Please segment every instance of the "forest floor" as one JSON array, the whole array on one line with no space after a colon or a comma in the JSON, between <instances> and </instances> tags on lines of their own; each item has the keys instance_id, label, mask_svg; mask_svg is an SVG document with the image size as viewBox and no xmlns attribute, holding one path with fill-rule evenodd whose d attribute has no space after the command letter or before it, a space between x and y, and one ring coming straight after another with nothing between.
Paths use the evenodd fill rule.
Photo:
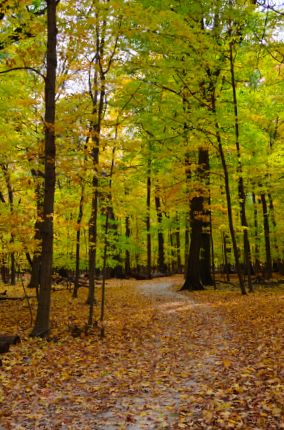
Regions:
<instances>
[{"instance_id":1,"label":"forest floor","mask_svg":"<svg viewBox=\"0 0 284 430\"><path fill-rule=\"evenodd\" d=\"M160 278L149 281L113 280L107 282L106 338L100 340L98 328L91 334L72 337L73 326L83 327L87 319L86 288L79 289L79 298L74 300L68 290L53 292L52 321L52 341L28 338L31 323L29 309L26 300L0 301L0 333L20 334L22 342L10 348L10 352L1 356L3 364L0 370L0 430L139 430L218 429L277 430L284 429L284 317L284 288L280 285L258 287L256 292L247 296L241 296L237 288L218 284L218 289L192 293L177 291L182 284L182 276ZM9 287L8 295L19 297L23 294L19 287ZM35 300L31 298L31 305L35 307Z\"/></svg>"}]
</instances>

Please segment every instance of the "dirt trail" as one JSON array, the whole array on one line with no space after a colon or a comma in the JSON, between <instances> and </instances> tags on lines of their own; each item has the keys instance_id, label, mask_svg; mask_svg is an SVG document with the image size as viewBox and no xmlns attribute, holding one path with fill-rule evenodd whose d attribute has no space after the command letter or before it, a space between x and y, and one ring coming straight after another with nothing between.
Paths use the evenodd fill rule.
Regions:
<instances>
[{"instance_id":1,"label":"dirt trail","mask_svg":"<svg viewBox=\"0 0 284 430\"><path fill-rule=\"evenodd\" d=\"M152 360L154 368L152 382L146 381L139 394L125 397L117 400L112 410L100 415L99 419L104 419L104 425L97 425L94 430L141 430L176 429L180 428L193 429L205 429L202 414L202 409L198 400L200 392L210 392L211 375L216 375L224 349L224 343L230 337L222 320L208 304L197 304L187 293L177 291L177 286L181 285L181 279L160 278L152 281L147 281L138 287L139 293L151 300L155 310L156 316L163 326L163 332L162 337L153 335L152 344ZM194 314L193 323L194 336L187 336L187 331L191 328L186 326L187 318L187 317ZM128 423L121 424L116 422L118 416L126 414ZM162 372L162 378L155 379L155 371ZM184 331L179 328L184 324ZM190 415L188 408L190 402ZM149 345L144 346L149 350ZM187 416L187 420L182 418Z\"/></svg>"},{"instance_id":2,"label":"dirt trail","mask_svg":"<svg viewBox=\"0 0 284 430\"><path fill-rule=\"evenodd\" d=\"M162 278L140 282L110 283L108 302L107 337L102 341L95 335L75 339L69 336L60 342L42 343L25 342L14 349L0 373L0 405L2 400L2 412L0 407L0 430L177 430L182 429L205 430L229 428L211 424L214 409L219 411L226 399L223 362L230 347L230 336L224 323L213 306L195 302L190 294L176 291L182 283L181 275L170 278ZM4 387L3 396L1 400L1 381ZM86 307L82 302L81 313Z\"/></svg>"}]
</instances>

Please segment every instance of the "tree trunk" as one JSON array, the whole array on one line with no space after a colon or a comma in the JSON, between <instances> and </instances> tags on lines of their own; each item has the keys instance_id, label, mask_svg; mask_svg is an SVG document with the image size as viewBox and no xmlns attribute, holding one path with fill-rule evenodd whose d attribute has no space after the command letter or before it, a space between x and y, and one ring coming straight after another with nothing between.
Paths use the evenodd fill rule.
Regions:
<instances>
[{"instance_id":1,"label":"tree trunk","mask_svg":"<svg viewBox=\"0 0 284 430\"><path fill-rule=\"evenodd\" d=\"M248 278L249 291L252 292L253 288L251 278L251 255L249 238L248 231L248 225L246 215L246 196L244 187L243 176L243 171L241 159L241 153L239 137L239 126L238 105L236 88L235 75L235 70L233 54L233 41L230 44L230 62L231 80L233 95L234 116L235 128L235 140L238 162L238 168L237 170L239 175L238 184L238 195L239 199L240 211L241 224L243 228L244 257L244 265L247 272Z\"/></svg>"},{"instance_id":2,"label":"tree trunk","mask_svg":"<svg viewBox=\"0 0 284 430\"><path fill-rule=\"evenodd\" d=\"M177 273L182 273L181 254L180 250L181 250L180 231L180 225L179 216L177 212L176 214L176 226L175 237L176 253L177 271Z\"/></svg>"},{"instance_id":3,"label":"tree trunk","mask_svg":"<svg viewBox=\"0 0 284 430\"><path fill-rule=\"evenodd\" d=\"M125 255L125 274L127 278L129 276L131 271L130 256L130 252L128 248L126 248ZM129 240L131 232L130 229L130 220L129 216L126 216L125 221L125 233L127 240ZM127 245L128 247L128 242Z\"/></svg>"},{"instance_id":4,"label":"tree trunk","mask_svg":"<svg viewBox=\"0 0 284 430\"><path fill-rule=\"evenodd\" d=\"M254 241L255 245L254 258L254 269L256 273L260 273L260 240L259 236L258 219L257 203L255 194L256 193L252 192L252 198L254 210Z\"/></svg>"},{"instance_id":5,"label":"tree trunk","mask_svg":"<svg viewBox=\"0 0 284 430\"><path fill-rule=\"evenodd\" d=\"M78 295L79 284L80 270L80 252L81 230L81 223L83 216L83 208L84 202L85 186L83 182L81 185L81 194L80 198L78 215L76 225L77 223L76 240L76 247L75 274L74 287L72 297L77 299Z\"/></svg>"},{"instance_id":6,"label":"tree trunk","mask_svg":"<svg viewBox=\"0 0 284 430\"><path fill-rule=\"evenodd\" d=\"M165 257L164 242L164 236L162 228L162 217L161 204L161 200L159 195L159 191L158 187L156 187L155 194L155 205L157 218L158 228L158 271L163 274L166 273Z\"/></svg>"},{"instance_id":7,"label":"tree trunk","mask_svg":"<svg viewBox=\"0 0 284 430\"><path fill-rule=\"evenodd\" d=\"M200 259L201 257L200 267L201 281L203 285L215 285L212 277L211 256L211 224L210 209L204 208L202 220L203 222L201 240L201 252ZM204 203L206 203L206 206L210 206L210 181L209 174L210 170L209 157L209 151L203 149L201 155L202 169L201 167L202 172L201 175L205 185L208 189L208 196L204 197Z\"/></svg>"},{"instance_id":8,"label":"tree trunk","mask_svg":"<svg viewBox=\"0 0 284 430\"><path fill-rule=\"evenodd\" d=\"M185 241L184 254L184 271L185 275L187 273L188 265L189 254L190 238L190 223L189 216L188 212L186 212L185 217L185 238L184 243ZM191 171L191 165L189 155L190 154L186 153L185 158L185 168L186 190L186 195L188 196L188 200L190 203L189 191L190 187ZM189 204L189 208L190 210L190 206Z\"/></svg>"},{"instance_id":9,"label":"tree trunk","mask_svg":"<svg viewBox=\"0 0 284 430\"><path fill-rule=\"evenodd\" d=\"M146 214L146 221L147 243L147 275L148 279L151 279L151 262L152 258L151 253L152 252L151 247L151 230L150 232L151 224L150 214L151 206L151 159L150 154L148 159L147 174L147 183Z\"/></svg>"},{"instance_id":10,"label":"tree trunk","mask_svg":"<svg viewBox=\"0 0 284 430\"><path fill-rule=\"evenodd\" d=\"M56 24L56 0L47 0L47 69L45 83L45 166L43 216L43 221L41 225L42 248L41 263L40 288L39 292L38 305L35 325L32 332L32 336L39 336L44 337L48 335L50 329L49 325L50 315L51 294L52 272L53 238L53 222L54 200L56 175L55 170L55 157L56 153L55 136L55 104L56 64L57 60L56 47L56 35L57 31Z\"/></svg>"},{"instance_id":11,"label":"tree trunk","mask_svg":"<svg viewBox=\"0 0 284 430\"><path fill-rule=\"evenodd\" d=\"M212 88L212 111L215 116L215 126L218 149L221 160L222 167L224 176L224 182L226 195L227 207L228 221L234 255L235 262L235 266L239 281L239 285L242 293L244 295L246 294L246 290L240 267L239 256L237 244L234 227L233 221L233 217L231 199L229 181L229 176L225 156L223 149L221 136L216 114L216 105L215 92Z\"/></svg>"},{"instance_id":12,"label":"tree trunk","mask_svg":"<svg viewBox=\"0 0 284 430\"><path fill-rule=\"evenodd\" d=\"M89 222L89 292L87 302L89 305L88 326L91 328L93 325L94 308L95 300L95 282L96 260L97 234L98 203L98 185L99 187L98 170L97 172L99 161L99 134L95 135L96 144L94 146L92 153L94 174L93 175L92 186L93 190L91 206L91 214Z\"/></svg>"},{"instance_id":13,"label":"tree trunk","mask_svg":"<svg viewBox=\"0 0 284 430\"><path fill-rule=\"evenodd\" d=\"M10 211L11 216L13 216L14 210L14 194L9 171L8 166L7 164L2 164L1 166L4 176L7 188L9 205ZM16 271L15 252L13 251L11 252L10 253L10 281L11 285L16 285ZM13 232L11 230L11 234L10 243L13 245L15 241L15 236Z\"/></svg>"},{"instance_id":14,"label":"tree trunk","mask_svg":"<svg viewBox=\"0 0 284 430\"><path fill-rule=\"evenodd\" d=\"M268 196L269 206L269 212L273 229L272 230L273 247L275 251L277 265L280 258L280 256L278 243L276 231L277 231L277 225L276 221L275 214L273 199L271 193L268 193L267 196Z\"/></svg>"},{"instance_id":15,"label":"tree trunk","mask_svg":"<svg viewBox=\"0 0 284 430\"><path fill-rule=\"evenodd\" d=\"M203 196L198 196L192 198L190 205L190 214L191 236L187 271L184 283L182 289L190 290L191 291L202 290L204 289L203 285L201 281L200 270L200 252L201 246L202 224L201 216L203 209Z\"/></svg>"},{"instance_id":16,"label":"tree trunk","mask_svg":"<svg viewBox=\"0 0 284 430\"><path fill-rule=\"evenodd\" d=\"M182 289L195 290L204 290L202 277L207 281L208 272L212 285L211 270L211 254L210 231L206 232L209 227L210 229L210 219L208 216L208 211L205 211L204 206L205 198L208 202L209 200L207 196L208 190L205 191L205 187L208 187L209 163L209 155L207 149L199 148L198 155L198 169L197 174L199 179L202 183L199 190L194 190L200 194L192 198L190 205L190 213L191 239L187 269L185 281ZM206 234L208 237L204 238Z\"/></svg>"},{"instance_id":17,"label":"tree trunk","mask_svg":"<svg viewBox=\"0 0 284 430\"><path fill-rule=\"evenodd\" d=\"M37 213L37 219L35 223L35 229L34 238L37 243L38 249L34 253L32 263L31 278L28 287L31 288L35 288L37 296L38 297L40 282L41 257L41 252L42 246L41 239L41 224L43 217L43 210L44 188L43 179L44 175L41 171L32 169L31 172L33 177L35 181L35 190Z\"/></svg>"},{"instance_id":18,"label":"tree trunk","mask_svg":"<svg viewBox=\"0 0 284 430\"><path fill-rule=\"evenodd\" d=\"M223 244L224 262L224 272L226 275L226 281L229 282L230 282L230 269L229 265L228 256L227 239L228 237L226 233L223 233L222 240L223 238Z\"/></svg>"},{"instance_id":19,"label":"tree trunk","mask_svg":"<svg viewBox=\"0 0 284 430\"><path fill-rule=\"evenodd\" d=\"M269 280L272 276L272 264L271 251L270 238L269 217L268 211L267 204L264 191L261 194L261 198L263 213L264 232L265 244L265 252L266 256L265 269L265 278Z\"/></svg>"}]
</instances>

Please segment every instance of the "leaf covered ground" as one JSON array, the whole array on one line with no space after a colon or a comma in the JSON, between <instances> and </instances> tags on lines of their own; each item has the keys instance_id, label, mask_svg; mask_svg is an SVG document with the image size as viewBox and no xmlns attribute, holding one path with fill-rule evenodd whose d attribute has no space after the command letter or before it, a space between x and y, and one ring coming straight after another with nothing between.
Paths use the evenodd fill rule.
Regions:
<instances>
[{"instance_id":1,"label":"leaf covered ground","mask_svg":"<svg viewBox=\"0 0 284 430\"><path fill-rule=\"evenodd\" d=\"M3 365L0 369L0 430L41 430L79 430L210 429L284 430L284 378L283 359L284 345L283 328L284 289L279 286L271 288L259 287L257 292L246 297L241 296L238 290L220 289L196 293L176 292L183 279L177 276L149 281L108 281L107 292L106 337L101 341L96 328L92 334L73 337L70 329L75 326L83 327L87 319L86 289L81 288L78 299L72 299L69 291L53 292L52 325L53 340L48 341L29 338L30 324L29 308L26 301L0 301L0 333L20 334L22 343L11 347L10 352L2 356ZM21 290L9 288L8 295L21 295Z\"/></svg>"}]
</instances>

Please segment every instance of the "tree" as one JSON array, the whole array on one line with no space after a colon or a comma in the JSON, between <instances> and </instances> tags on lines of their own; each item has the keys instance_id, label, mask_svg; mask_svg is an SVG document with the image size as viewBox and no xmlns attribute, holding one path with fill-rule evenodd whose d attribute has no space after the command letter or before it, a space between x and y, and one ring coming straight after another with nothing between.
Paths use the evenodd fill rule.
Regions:
<instances>
[{"instance_id":1,"label":"tree","mask_svg":"<svg viewBox=\"0 0 284 430\"><path fill-rule=\"evenodd\" d=\"M45 84L45 139L44 158L45 162L44 169L44 190L43 213L43 220L40 227L42 241L41 262L40 284L37 313L34 327L32 331L32 336L46 337L49 333L51 295L53 244L53 227L55 183L56 178L55 169L55 157L56 153L55 136L55 112L56 102L55 98L56 90L56 66L57 62L56 49L56 37L57 33L56 20L56 12L57 0L47 0L47 56Z\"/></svg>"}]
</instances>

